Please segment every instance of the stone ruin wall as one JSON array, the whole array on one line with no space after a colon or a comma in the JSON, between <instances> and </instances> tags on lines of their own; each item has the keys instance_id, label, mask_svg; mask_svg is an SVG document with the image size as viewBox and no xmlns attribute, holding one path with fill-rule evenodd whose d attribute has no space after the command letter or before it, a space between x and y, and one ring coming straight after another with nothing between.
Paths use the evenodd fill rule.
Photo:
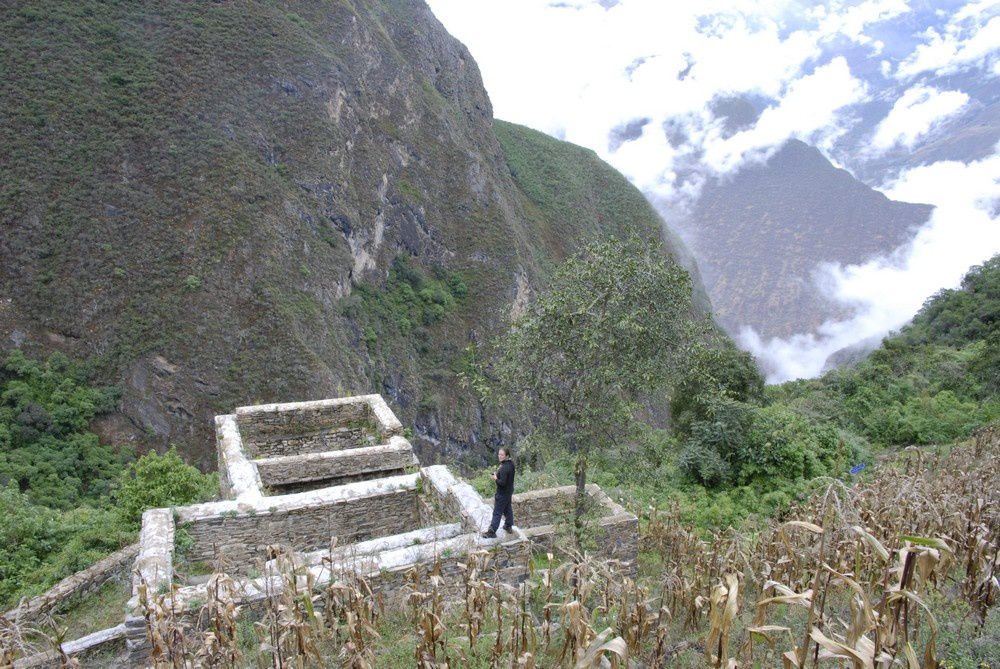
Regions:
<instances>
[{"instance_id":1,"label":"stone ruin wall","mask_svg":"<svg viewBox=\"0 0 1000 669\"><path fill-rule=\"evenodd\" d=\"M326 452L370 446L385 442L392 436L401 434L402 426L379 395L296 403L264 405L238 408L234 414L247 455L252 458L261 458Z\"/></svg>"},{"instance_id":2,"label":"stone ruin wall","mask_svg":"<svg viewBox=\"0 0 1000 669\"><path fill-rule=\"evenodd\" d=\"M569 540L576 486L566 486L516 494L513 498L515 521L522 528L535 549L567 558L567 553L563 548ZM593 547L594 553L602 558L622 562L625 570L634 576L636 572L638 551L638 518L616 503L598 485L590 484L585 487L589 502L588 521L594 525Z\"/></svg>"},{"instance_id":3,"label":"stone ruin wall","mask_svg":"<svg viewBox=\"0 0 1000 669\"><path fill-rule=\"evenodd\" d=\"M98 590L105 584L111 581L127 582L131 577L131 571L139 551L139 544L135 543L121 549L88 567L60 581L50 589L41 594L24 601L19 607L2 614L9 620L16 620L21 624L34 624L66 608L75 601Z\"/></svg>"},{"instance_id":4,"label":"stone ruin wall","mask_svg":"<svg viewBox=\"0 0 1000 669\"><path fill-rule=\"evenodd\" d=\"M387 603L402 603L414 573L426 581L431 569L439 569L446 597L461 598L465 565L474 556L488 556L490 577L514 584L528 577L531 549L556 552L564 540L560 518L572 497L572 486L514 495L516 527L492 540L480 536L490 519L493 507L470 486L441 465L421 468L398 420L379 395L238 408L231 414L215 417L222 501L145 512L133 569L132 594L122 625L89 636L119 640L124 637L131 664L142 665L148 652L146 626L138 600L142 589L152 598L173 590L173 604L180 613L194 619L207 594L206 584L196 578L185 584L184 568L203 562L224 570L238 582L241 606L252 616L282 585L273 563L267 562L270 546L281 545L292 551L297 565L311 573L316 588L346 574L362 576ZM598 554L635 566L639 522L595 486L586 489L597 510ZM80 653L92 648L80 639ZM184 549L178 554L178 534Z\"/></svg>"},{"instance_id":5,"label":"stone ruin wall","mask_svg":"<svg viewBox=\"0 0 1000 669\"><path fill-rule=\"evenodd\" d=\"M241 572L262 557L269 545L283 545L298 551L306 551L326 547L334 536L342 543L353 543L407 531L420 526L419 502L416 490L417 474L384 479L393 482L366 495L345 499L309 492L264 499L256 505L222 504L180 508L176 510L176 523L187 532L193 541L184 556L187 561L217 563L235 566Z\"/></svg>"}]
</instances>

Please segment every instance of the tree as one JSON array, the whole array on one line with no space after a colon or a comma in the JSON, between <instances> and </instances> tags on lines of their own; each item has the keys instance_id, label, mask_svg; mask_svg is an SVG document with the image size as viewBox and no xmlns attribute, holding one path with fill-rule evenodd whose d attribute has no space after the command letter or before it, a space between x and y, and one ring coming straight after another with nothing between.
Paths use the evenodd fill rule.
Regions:
<instances>
[{"instance_id":1,"label":"tree","mask_svg":"<svg viewBox=\"0 0 1000 669\"><path fill-rule=\"evenodd\" d=\"M576 452L574 525L578 550L582 537L588 453L627 437L641 396L664 386L694 339L695 323L689 275L665 255L659 243L632 238L625 240L611 239L593 242L565 261L554 274L550 285L512 324L512 329L498 340L493 363L485 374L487 395L522 405L537 421L538 427Z\"/></svg>"},{"instance_id":2,"label":"tree","mask_svg":"<svg viewBox=\"0 0 1000 669\"><path fill-rule=\"evenodd\" d=\"M721 398L756 404L763 398L764 380L751 354L739 350L726 336L718 336L715 341L697 342L693 347L673 389L670 405L671 420L674 428L682 435L689 435L693 424L710 418L714 403Z\"/></svg>"}]
</instances>

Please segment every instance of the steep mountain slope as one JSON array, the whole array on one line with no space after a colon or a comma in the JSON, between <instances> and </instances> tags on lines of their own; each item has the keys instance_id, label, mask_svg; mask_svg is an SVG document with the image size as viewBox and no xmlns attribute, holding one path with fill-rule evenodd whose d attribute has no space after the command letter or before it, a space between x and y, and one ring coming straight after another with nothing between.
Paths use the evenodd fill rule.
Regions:
<instances>
[{"instance_id":1,"label":"steep mountain slope","mask_svg":"<svg viewBox=\"0 0 1000 669\"><path fill-rule=\"evenodd\" d=\"M588 235L620 232L630 224L653 234L661 224L635 189L595 157L586 159L566 217L565 202L546 202L512 174L494 131L491 106L470 53L446 32L422 2L357 0L296 2L130 3L50 1L0 7L0 36L4 43L0 107L0 348L21 347L33 353L56 349L97 363L103 381L120 385L124 398L118 412L98 426L108 440L134 439L152 445L175 441L205 465L212 461L211 416L236 405L376 391L384 393L414 430L425 455L480 458L487 442L511 426L483 413L456 381L466 346L503 326L505 306L526 297L552 264ZM525 136L524 128L500 126L508 148Z\"/></svg>"},{"instance_id":2,"label":"steep mountain slope","mask_svg":"<svg viewBox=\"0 0 1000 669\"><path fill-rule=\"evenodd\" d=\"M498 120L494 126L515 183L524 196L523 204L526 213L547 248L558 248L581 234L593 236L607 230L624 226L641 231L660 227L670 253L691 274L695 305L705 312L711 311L695 260L682 240L664 225L653 207L622 174L613 169L591 150L560 140L530 128Z\"/></svg>"},{"instance_id":3,"label":"steep mountain slope","mask_svg":"<svg viewBox=\"0 0 1000 669\"><path fill-rule=\"evenodd\" d=\"M794 139L787 143L764 164L747 167L731 179L714 181L706 186L689 222L693 248L718 320L731 333L748 324L764 337L784 336L813 329L839 311L817 291L812 274L822 262L856 263L889 252L906 241L929 216L931 206L892 201L831 164L817 149Z\"/></svg>"}]
</instances>

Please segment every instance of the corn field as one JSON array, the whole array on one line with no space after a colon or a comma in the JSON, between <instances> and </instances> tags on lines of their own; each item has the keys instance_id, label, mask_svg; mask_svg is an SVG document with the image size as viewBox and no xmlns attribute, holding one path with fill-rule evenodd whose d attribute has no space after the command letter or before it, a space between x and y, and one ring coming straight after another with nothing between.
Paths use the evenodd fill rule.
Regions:
<instances>
[{"instance_id":1,"label":"corn field","mask_svg":"<svg viewBox=\"0 0 1000 669\"><path fill-rule=\"evenodd\" d=\"M274 547L272 557L283 584L253 615L241 615L232 580L221 574L213 576L197 618L176 616L169 593L140 593L156 668L220 667L293 668L316 667L602 667L839 667L861 669L950 667L938 651L944 627L970 639L981 633L998 595L998 526L1000 515L1000 448L969 445L939 452L909 449L854 485L832 479L818 491L752 536L729 529L705 536L683 526L675 509L648 509L642 516L640 571L634 580L620 566L580 556L575 560L536 560L529 579L516 585L493 579L488 552L472 553L463 566L461 584L446 584L438 568L407 574L404 605L389 607L365 579L347 573L318 588L290 551ZM3 626L0 666L10 666L13 631Z\"/></svg>"}]
</instances>

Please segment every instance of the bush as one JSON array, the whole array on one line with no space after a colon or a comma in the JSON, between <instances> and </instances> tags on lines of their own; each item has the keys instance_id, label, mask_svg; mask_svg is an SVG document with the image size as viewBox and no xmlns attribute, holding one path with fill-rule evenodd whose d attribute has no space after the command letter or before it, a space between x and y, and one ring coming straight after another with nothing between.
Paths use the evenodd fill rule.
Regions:
<instances>
[{"instance_id":1,"label":"bush","mask_svg":"<svg viewBox=\"0 0 1000 669\"><path fill-rule=\"evenodd\" d=\"M107 497L123 466L123 456L108 446L100 443L98 437L88 429L95 416L112 409L117 393L111 388L96 388L88 385L89 374L86 368L57 353L44 362L31 360L18 350L13 350L0 370L0 486L12 482L34 502L56 508L67 509L84 502L97 503Z\"/></svg>"},{"instance_id":2,"label":"bush","mask_svg":"<svg viewBox=\"0 0 1000 669\"><path fill-rule=\"evenodd\" d=\"M359 300L349 302L344 314L359 321L367 342L376 340L384 334L402 334L408 336L419 326L430 326L444 319L468 293L467 288L460 274L436 268L433 278L426 275L423 270L402 255L393 262L385 285L381 288L362 285L358 289Z\"/></svg>"},{"instance_id":3,"label":"bush","mask_svg":"<svg viewBox=\"0 0 1000 669\"><path fill-rule=\"evenodd\" d=\"M707 346L699 345L689 358L683 373L672 394L670 408L673 425L681 434L688 434L694 422L708 420L713 401L723 398L756 404L761 399L764 385L763 378L750 354L737 349L729 340Z\"/></svg>"},{"instance_id":4,"label":"bush","mask_svg":"<svg viewBox=\"0 0 1000 669\"><path fill-rule=\"evenodd\" d=\"M110 510L84 507L65 512L34 504L14 486L0 487L0 611L14 605L20 597L40 593L58 581L84 568L134 539L134 534L123 527L117 514Z\"/></svg>"},{"instance_id":5,"label":"bush","mask_svg":"<svg viewBox=\"0 0 1000 669\"><path fill-rule=\"evenodd\" d=\"M828 473L837 459L839 442L836 431L828 425L817 426L798 414L779 404L753 410L751 426L747 439L741 444L743 448L736 453L738 470L737 479L739 483L784 479L794 480L811 478Z\"/></svg>"},{"instance_id":6,"label":"bush","mask_svg":"<svg viewBox=\"0 0 1000 669\"><path fill-rule=\"evenodd\" d=\"M213 498L218 488L218 474L204 474L194 467L183 462L174 447L161 456L151 451L131 465L122 475L115 496L119 513L126 525L138 528L143 513L146 509L184 505Z\"/></svg>"},{"instance_id":7,"label":"bush","mask_svg":"<svg viewBox=\"0 0 1000 669\"><path fill-rule=\"evenodd\" d=\"M691 479L709 487L727 484L745 485L757 482L793 481L811 478L830 472L839 458L855 459L857 453L840 453L847 449L835 428L827 424L818 425L783 405L755 407L745 403L728 400L715 400L711 406L709 419L693 423L678 464L680 470Z\"/></svg>"},{"instance_id":8,"label":"bush","mask_svg":"<svg viewBox=\"0 0 1000 669\"><path fill-rule=\"evenodd\" d=\"M873 406L870 412L862 421L867 435L875 442L890 445L931 444L949 442L968 435L975 426L983 422L983 410L977 402L960 400L952 391L943 391L933 395L921 395L906 397L903 401L887 402Z\"/></svg>"},{"instance_id":9,"label":"bush","mask_svg":"<svg viewBox=\"0 0 1000 669\"><path fill-rule=\"evenodd\" d=\"M983 341L970 364L970 371L981 385L982 395L988 399L997 397L1000 393L1000 329Z\"/></svg>"}]
</instances>

